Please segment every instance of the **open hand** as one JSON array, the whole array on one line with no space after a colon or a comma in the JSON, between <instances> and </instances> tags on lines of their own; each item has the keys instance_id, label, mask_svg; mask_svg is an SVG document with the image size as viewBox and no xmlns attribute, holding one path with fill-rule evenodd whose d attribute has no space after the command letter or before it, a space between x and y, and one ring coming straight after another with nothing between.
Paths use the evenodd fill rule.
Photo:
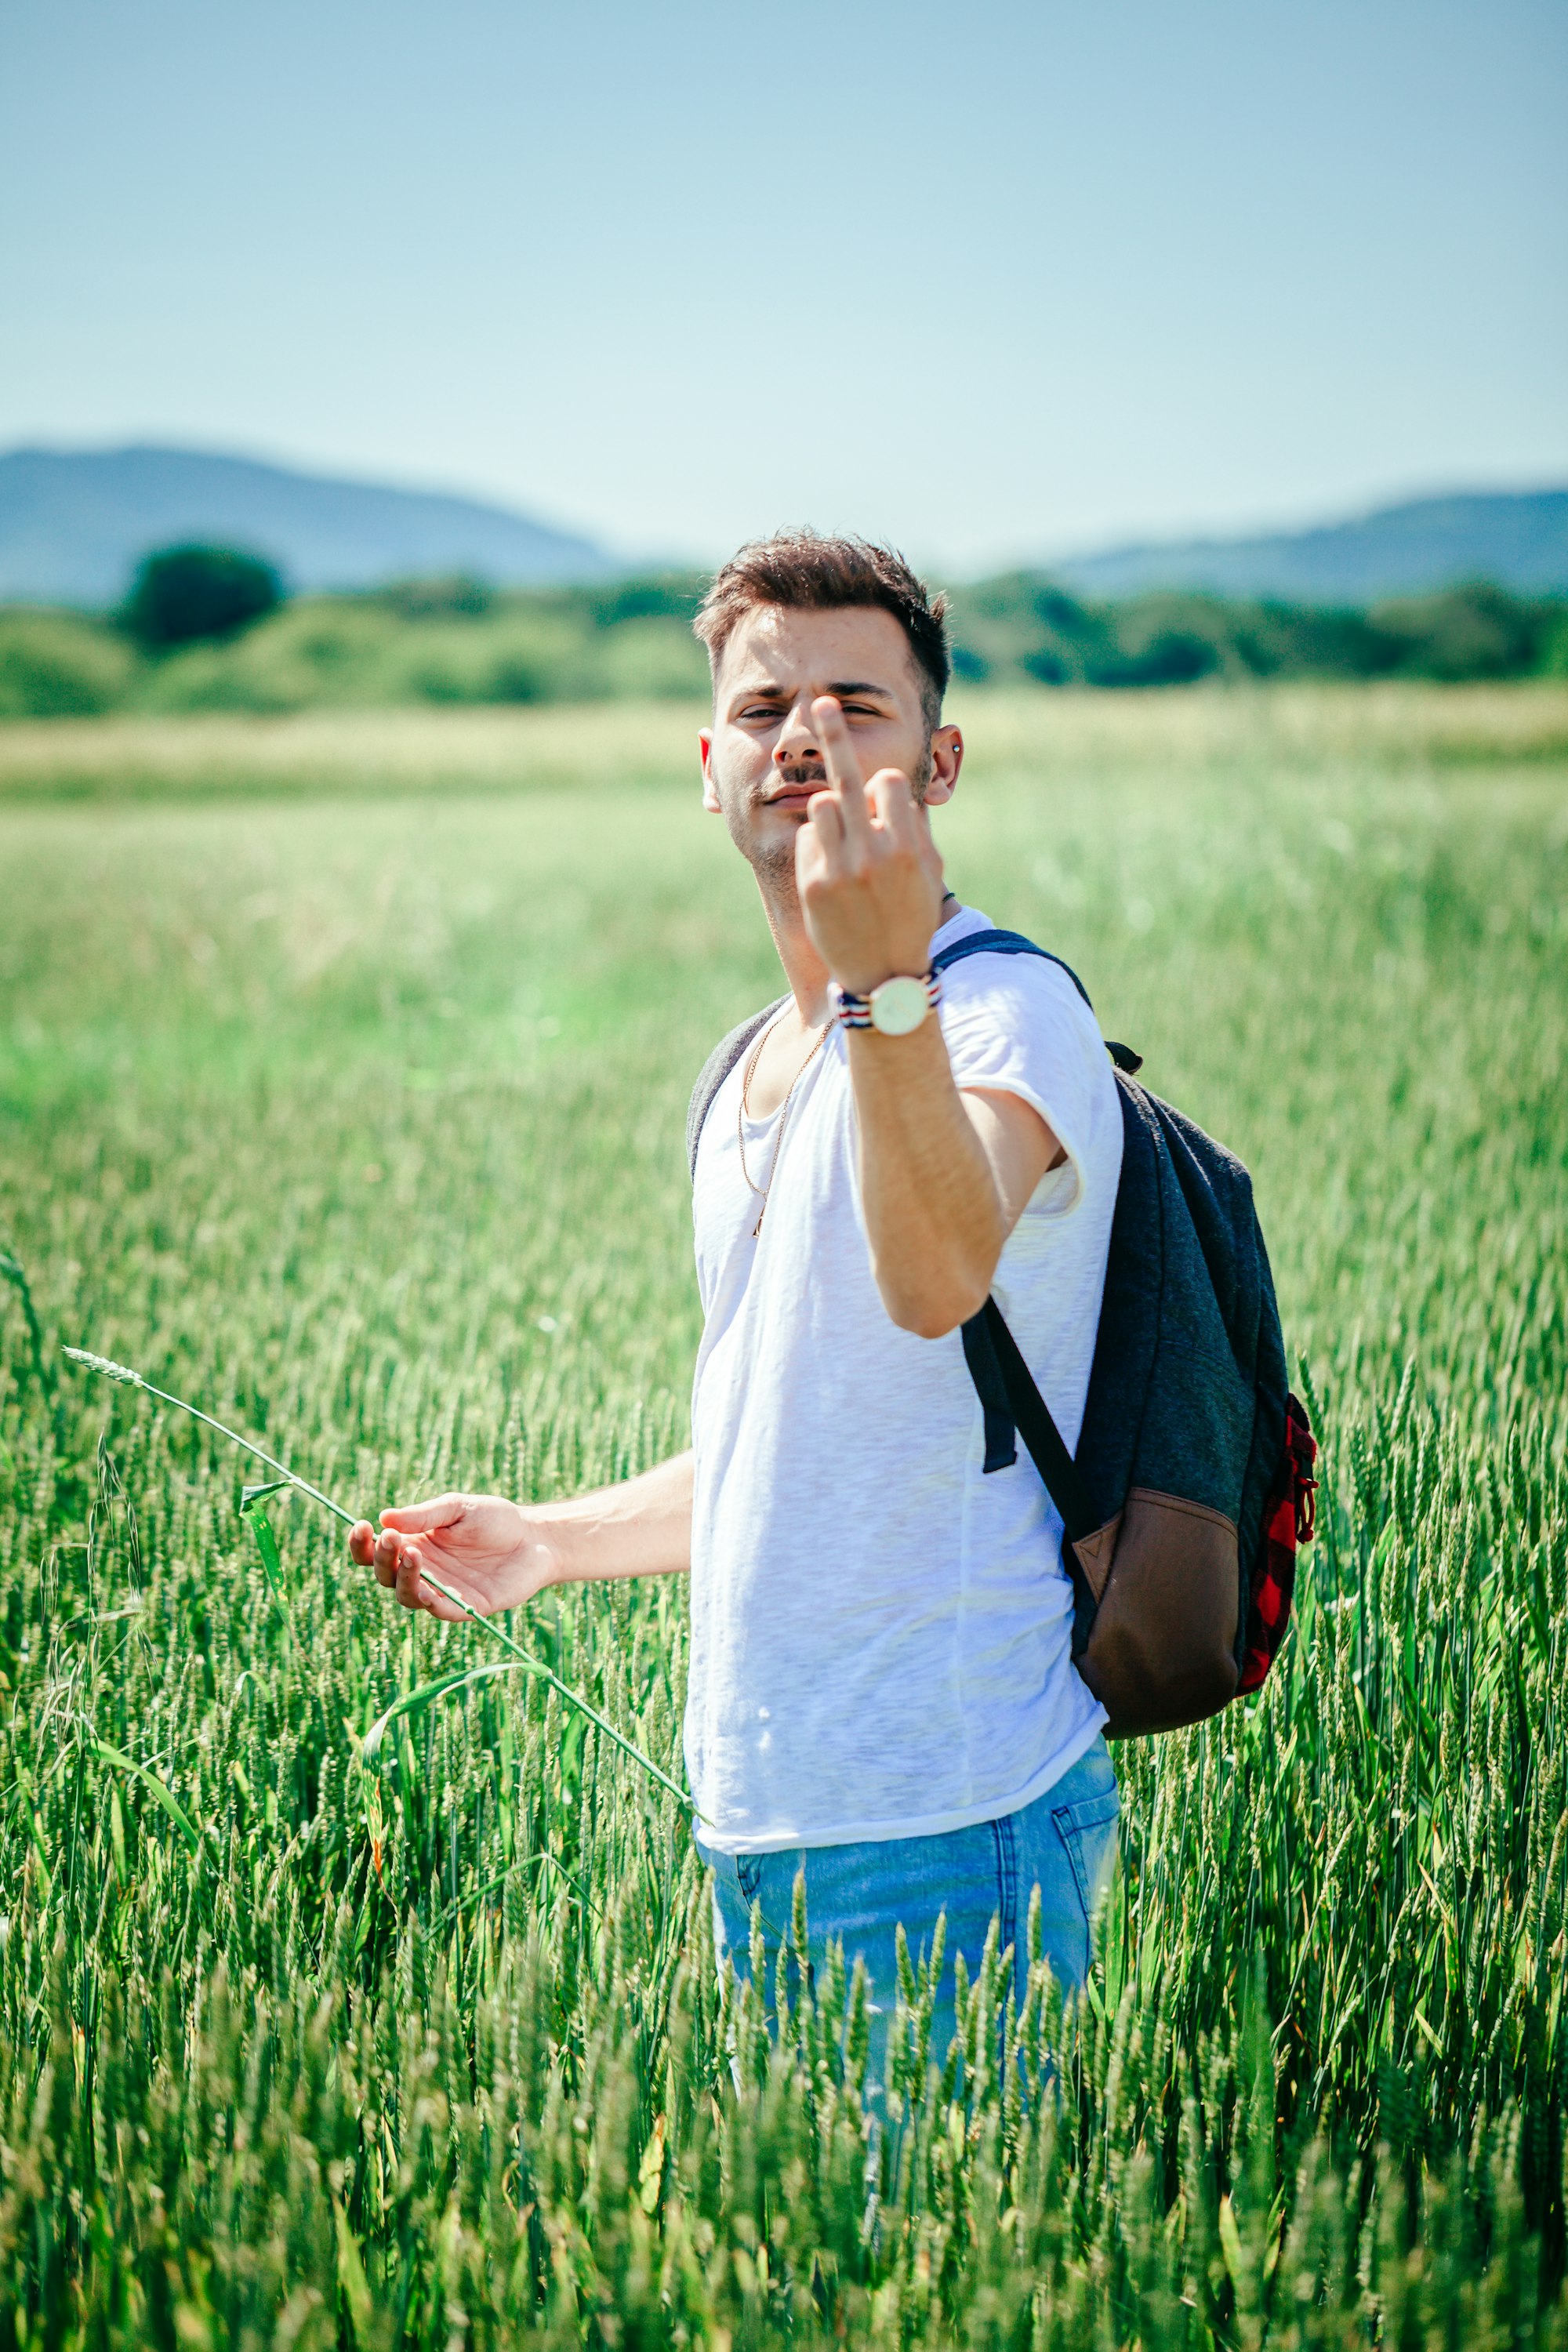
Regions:
<instances>
[{"instance_id":1,"label":"open hand","mask_svg":"<svg viewBox=\"0 0 1568 2352\"><path fill-rule=\"evenodd\" d=\"M421 1579L427 1568L479 1614L489 1614L519 1605L560 1579L559 1560L541 1525L519 1505L500 1496L448 1493L424 1504L384 1510L379 1533L367 1519L355 1524L348 1538L351 1555L359 1565L373 1567L379 1584L395 1591L401 1605L454 1622L465 1612Z\"/></svg>"},{"instance_id":2,"label":"open hand","mask_svg":"<svg viewBox=\"0 0 1568 2352\"><path fill-rule=\"evenodd\" d=\"M924 809L918 805L908 776L889 767L864 782L847 723L837 699L824 695L811 707L828 782L813 799L796 841L796 880L806 929L832 977L851 992L864 994L896 974L924 975L943 897L942 868Z\"/></svg>"}]
</instances>

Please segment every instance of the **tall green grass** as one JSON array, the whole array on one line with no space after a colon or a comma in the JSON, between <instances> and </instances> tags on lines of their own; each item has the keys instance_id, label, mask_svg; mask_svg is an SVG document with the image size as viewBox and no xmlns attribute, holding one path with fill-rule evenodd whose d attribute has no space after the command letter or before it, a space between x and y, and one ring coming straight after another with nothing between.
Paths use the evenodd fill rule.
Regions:
<instances>
[{"instance_id":1,"label":"tall green grass","mask_svg":"<svg viewBox=\"0 0 1568 2352\"><path fill-rule=\"evenodd\" d=\"M32 794L0 813L0 1234L31 1277L42 1349L0 1264L0 2345L1458 2346L1568 2346L1563 2284L1567 1772L1568 766L1539 743L1541 701L1436 695L1356 728L1335 698L1005 704L974 714L973 764L943 834L956 887L1069 957L1149 1078L1247 1157L1327 1444L1320 1536L1282 1667L1258 1699L1192 1733L1122 1749L1123 1853L1088 1997L1065 2017L1042 1971L1009 2032L1020 2064L993 2063L996 1956L966 1955L966 2066L924 2043L919 1980L893 2057L896 2122L867 2159L853 1984L821 1981L773 2042L716 1982L703 1893L679 1807L541 1685L488 1681L394 1722L368 1765L358 1735L441 1667L489 1656L474 1628L411 1624L350 1566L309 1506L273 1499L282 1572L271 1579L237 1508L240 1461L179 1414L79 1380L56 1343L93 1346L241 1426L351 1506L462 1483L541 1496L637 1469L681 1442L696 1321L679 1115L710 1036L771 990L770 951L743 871L673 772L675 741L618 712L577 724L583 781L484 776L383 793L226 783L82 806ZM678 1778L684 1596L668 1583L550 1598L511 1628Z\"/></svg>"}]
</instances>

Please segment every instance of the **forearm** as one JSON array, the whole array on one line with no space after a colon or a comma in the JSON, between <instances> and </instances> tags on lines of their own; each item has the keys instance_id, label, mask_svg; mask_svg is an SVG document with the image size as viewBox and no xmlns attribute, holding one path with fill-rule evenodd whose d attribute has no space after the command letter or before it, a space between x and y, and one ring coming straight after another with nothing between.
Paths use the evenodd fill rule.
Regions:
<instances>
[{"instance_id":1,"label":"forearm","mask_svg":"<svg viewBox=\"0 0 1568 2352\"><path fill-rule=\"evenodd\" d=\"M550 1551L555 1569L550 1581L563 1583L684 1572L689 1568L694 1457L689 1450L638 1476L563 1502L533 1507L528 1514L533 1531Z\"/></svg>"},{"instance_id":2,"label":"forearm","mask_svg":"<svg viewBox=\"0 0 1568 2352\"><path fill-rule=\"evenodd\" d=\"M849 1061L858 1129L859 1188L875 1280L893 1322L924 1338L941 1337L977 1312L986 1297L1008 1226L994 1173L954 1080L939 1022L930 1018L914 1033L895 1038L868 1030L849 1033Z\"/></svg>"}]
</instances>

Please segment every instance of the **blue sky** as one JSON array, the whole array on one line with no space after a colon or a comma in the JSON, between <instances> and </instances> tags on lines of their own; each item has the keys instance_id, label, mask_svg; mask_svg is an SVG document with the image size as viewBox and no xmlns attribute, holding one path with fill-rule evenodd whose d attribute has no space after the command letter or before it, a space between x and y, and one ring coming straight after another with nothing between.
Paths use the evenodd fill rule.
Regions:
<instances>
[{"instance_id":1,"label":"blue sky","mask_svg":"<svg viewBox=\"0 0 1568 2352\"><path fill-rule=\"evenodd\" d=\"M1320 517L1414 489L1568 480L1568 13L1558 0L1356 0L928 5L921 0L746 5L361 0L10 0L0 15L0 444L178 440L500 498L630 550L713 556L750 531L796 520L893 536L920 560L969 569L1130 537Z\"/></svg>"}]
</instances>

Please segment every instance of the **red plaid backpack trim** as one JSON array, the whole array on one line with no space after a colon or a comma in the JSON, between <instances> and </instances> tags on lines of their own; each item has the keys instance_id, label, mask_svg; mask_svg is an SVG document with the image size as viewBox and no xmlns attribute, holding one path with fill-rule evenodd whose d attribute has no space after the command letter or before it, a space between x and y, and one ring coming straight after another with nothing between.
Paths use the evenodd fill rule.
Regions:
<instances>
[{"instance_id":1,"label":"red plaid backpack trim","mask_svg":"<svg viewBox=\"0 0 1568 2352\"><path fill-rule=\"evenodd\" d=\"M1310 1541L1315 1530L1316 1443L1304 1410L1293 1394L1288 1398L1285 1440L1266 1507L1264 1535L1253 1579L1242 1669L1237 1686L1238 1696L1258 1689L1265 1680L1282 1643L1291 1612L1299 1547Z\"/></svg>"}]
</instances>

